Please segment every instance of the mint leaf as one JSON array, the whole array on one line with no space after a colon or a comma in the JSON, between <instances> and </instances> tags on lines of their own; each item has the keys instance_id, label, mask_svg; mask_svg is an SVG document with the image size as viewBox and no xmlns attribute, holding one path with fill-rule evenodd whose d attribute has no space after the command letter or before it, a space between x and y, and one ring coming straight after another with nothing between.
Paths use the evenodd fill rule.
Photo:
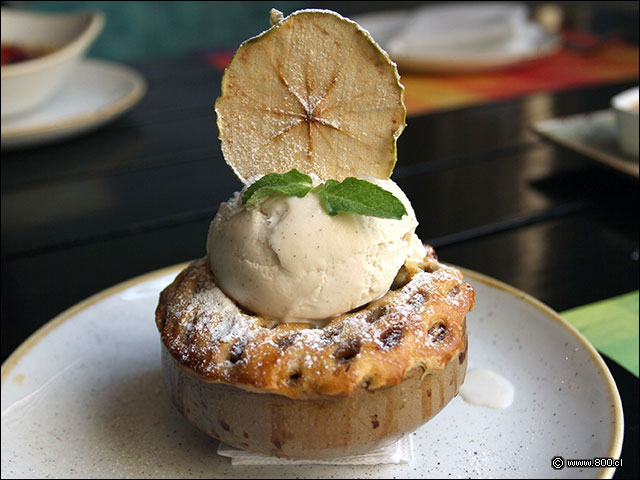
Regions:
<instances>
[{"instance_id":1,"label":"mint leaf","mask_svg":"<svg viewBox=\"0 0 640 480\"><path fill-rule=\"evenodd\" d=\"M245 192L242 197L242 201L243 205L251 205L257 203L267 197L278 194L290 196L304 197L312 188L312 181L311 177L302 173L295 169L284 174L274 173L268 174L262 177L250 186Z\"/></svg>"},{"instance_id":2,"label":"mint leaf","mask_svg":"<svg viewBox=\"0 0 640 480\"><path fill-rule=\"evenodd\" d=\"M342 182L329 179L323 184L313 187L311 177L300 172L296 168L284 174L272 173L264 176L247 188L242 197L242 205L251 205L257 203L270 196L278 194L289 196L303 197L310 191L318 195L325 210L332 216L342 212L359 214L384 218L401 219L407 212L402 202L391 193L370 182L352 177L347 178Z\"/></svg>"},{"instance_id":3,"label":"mint leaf","mask_svg":"<svg viewBox=\"0 0 640 480\"><path fill-rule=\"evenodd\" d=\"M354 213L382 218L401 219L407 212L402 202L391 193L372 183L352 177L348 177L341 183L335 180L327 180L325 184L314 188L313 192L319 195L322 204L328 213L333 216L340 212Z\"/></svg>"}]
</instances>

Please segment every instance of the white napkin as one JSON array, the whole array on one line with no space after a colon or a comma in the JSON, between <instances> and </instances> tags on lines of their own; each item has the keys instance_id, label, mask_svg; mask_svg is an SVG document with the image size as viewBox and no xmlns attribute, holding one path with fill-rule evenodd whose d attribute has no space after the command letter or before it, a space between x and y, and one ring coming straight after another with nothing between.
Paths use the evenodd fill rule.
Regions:
<instances>
[{"instance_id":1,"label":"white napkin","mask_svg":"<svg viewBox=\"0 0 640 480\"><path fill-rule=\"evenodd\" d=\"M232 466L247 465L296 465L313 464L336 465L366 465L410 463L413 459L412 434L403 435L401 439L387 446L362 455L345 457L315 460L280 458L265 455L236 448L220 442L217 452L220 456L230 457Z\"/></svg>"},{"instance_id":2,"label":"white napkin","mask_svg":"<svg viewBox=\"0 0 640 480\"><path fill-rule=\"evenodd\" d=\"M428 6L417 9L410 16L404 27L398 29L385 46L391 56L448 55L456 51L475 52L486 52L491 50L510 51L519 51L530 47L533 36L537 35L537 27L528 20L528 9L526 5L517 3L466 3L460 4Z\"/></svg>"},{"instance_id":3,"label":"white napkin","mask_svg":"<svg viewBox=\"0 0 640 480\"><path fill-rule=\"evenodd\" d=\"M508 4L479 3L477 4L458 4L439 6L428 6L417 9L411 17L405 28L394 37L393 43L404 41L413 43L423 47L435 48L465 46L471 44L503 41L507 39L522 25L527 22L527 9L525 5L519 4Z\"/></svg>"}]
</instances>

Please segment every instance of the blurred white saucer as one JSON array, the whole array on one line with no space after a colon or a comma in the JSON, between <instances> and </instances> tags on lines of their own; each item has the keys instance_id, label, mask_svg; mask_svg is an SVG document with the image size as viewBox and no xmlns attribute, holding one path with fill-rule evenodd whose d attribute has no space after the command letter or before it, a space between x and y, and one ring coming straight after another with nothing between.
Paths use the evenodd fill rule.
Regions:
<instances>
[{"instance_id":1,"label":"blurred white saucer","mask_svg":"<svg viewBox=\"0 0 640 480\"><path fill-rule=\"evenodd\" d=\"M146 93L146 80L137 72L120 64L99 60L85 60L78 64L75 71L61 91L52 99L35 111L16 117L3 118L1 128L1 147L3 151L7 150L38 146L66 139L89 131L117 118L136 104Z\"/></svg>"},{"instance_id":2,"label":"blurred white saucer","mask_svg":"<svg viewBox=\"0 0 640 480\"><path fill-rule=\"evenodd\" d=\"M604 110L594 112L577 114L566 117L545 119L532 124L534 131L549 140L566 148L580 153L587 158L632 177L639 178L639 169L638 158L622 150L618 140L615 115L613 110ZM635 135L638 132L636 123Z\"/></svg>"},{"instance_id":3,"label":"blurred white saucer","mask_svg":"<svg viewBox=\"0 0 640 480\"><path fill-rule=\"evenodd\" d=\"M527 8L523 4L473 3L445 5L429 5L412 11L380 12L362 15L354 19L385 49L400 68L419 71L452 72L466 72L483 71L511 67L546 57L557 51L561 44L558 36L543 29L539 24L529 21Z\"/></svg>"}]
</instances>

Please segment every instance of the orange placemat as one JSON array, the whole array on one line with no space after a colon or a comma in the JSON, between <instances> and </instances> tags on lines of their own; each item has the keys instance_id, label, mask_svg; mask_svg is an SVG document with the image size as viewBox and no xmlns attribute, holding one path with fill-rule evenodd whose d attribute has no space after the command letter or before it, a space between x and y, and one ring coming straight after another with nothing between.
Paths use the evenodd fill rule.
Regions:
<instances>
[{"instance_id":1,"label":"orange placemat","mask_svg":"<svg viewBox=\"0 0 640 480\"><path fill-rule=\"evenodd\" d=\"M506 70L471 74L421 74L401 72L401 81L405 87L405 103L409 115L418 115L440 110L452 109L515 98L538 92L558 91L601 84L630 81L638 78L638 47L618 41L608 41L595 49L585 53L565 49L537 62ZM207 53L206 63L222 72L230 60L233 52L228 50Z\"/></svg>"}]
</instances>

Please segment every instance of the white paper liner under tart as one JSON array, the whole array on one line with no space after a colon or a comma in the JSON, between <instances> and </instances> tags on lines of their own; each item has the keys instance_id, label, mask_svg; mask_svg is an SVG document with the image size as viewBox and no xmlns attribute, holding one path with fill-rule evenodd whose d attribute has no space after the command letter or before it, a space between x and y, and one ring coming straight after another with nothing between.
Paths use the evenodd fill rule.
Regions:
<instances>
[{"instance_id":1,"label":"white paper liner under tart","mask_svg":"<svg viewBox=\"0 0 640 480\"><path fill-rule=\"evenodd\" d=\"M464 348L460 355L455 355L443 369L425 374L422 369L414 369L398 385L372 390L360 389L350 396L317 400L296 400L280 395L252 392L228 384L207 382L193 375L181 367L163 346L162 351L163 368L172 401L179 411L193 424L207 434L235 447L281 458L329 459L361 455L397 442L405 433L412 432L440 412L457 393L464 380L468 359L466 353L467 337L465 325L463 336Z\"/></svg>"},{"instance_id":2,"label":"white paper liner under tart","mask_svg":"<svg viewBox=\"0 0 640 480\"><path fill-rule=\"evenodd\" d=\"M217 451L218 455L231 458L231 466L260 465L308 465L312 464L331 465L373 465L396 464L409 464L413 459L413 443L411 434L405 434L397 441L389 445L361 455L337 458L317 459L304 459L280 458L236 448L220 442Z\"/></svg>"}]
</instances>

